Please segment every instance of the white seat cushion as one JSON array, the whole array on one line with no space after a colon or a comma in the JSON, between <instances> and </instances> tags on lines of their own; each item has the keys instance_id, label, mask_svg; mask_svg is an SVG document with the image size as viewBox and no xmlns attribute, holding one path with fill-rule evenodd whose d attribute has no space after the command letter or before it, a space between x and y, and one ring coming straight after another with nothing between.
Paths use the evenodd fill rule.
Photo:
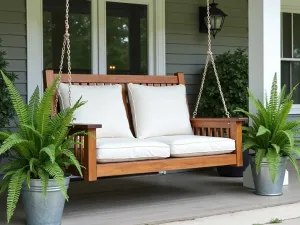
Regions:
<instances>
[{"instance_id":1,"label":"white seat cushion","mask_svg":"<svg viewBox=\"0 0 300 225\"><path fill-rule=\"evenodd\" d=\"M154 159L161 159L170 157L170 147L166 144L154 141L148 140L137 139L125 138L102 138L97 140L97 162L100 163L116 162L133 161L145 160Z\"/></svg>"},{"instance_id":2,"label":"white seat cushion","mask_svg":"<svg viewBox=\"0 0 300 225\"><path fill-rule=\"evenodd\" d=\"M189 135L193 134L192 128L190 122L190 118L186 98L186 89L184 85L168 86L159 87L138 85L136 84L129 84L128 87L129 97L136 137L139 138L145 138L169 135Z\"/></svg>"},{"instance_id":3,"label":"white seat cushion","mask_svg":"<svg viewBox=\"0 0 300 225\"><path fill-rule=\"evenodd\" d=\"M75 111L74 116L76 119L74 124L102 124L102 128L97 130L97 138L104 137L119 137L134 138L131 132L122 96L122 85L91 86L71 85L71 93L72 105L82 96L82 101L88 101L84 105ZM59 90L60 102L62 109L69 107L69 96L68 92L69 90L67 84L60 84Z\"/></svg>"},{"instance_id":4,"label":"white seat cushion","mask_svg":"<svg viewBox=\"0 0 300 225\"><path fill-rule=\"evenodd\" d=\"M172 157L185 157L198 156L207 155L224 154L233 152L235 149L235 142L233 139L216 137L201 136L191 135L177 135L173 136L165 136L146 139L149 140L158 141L169 145L170 147Z\"/></svg>"}]
</instances>

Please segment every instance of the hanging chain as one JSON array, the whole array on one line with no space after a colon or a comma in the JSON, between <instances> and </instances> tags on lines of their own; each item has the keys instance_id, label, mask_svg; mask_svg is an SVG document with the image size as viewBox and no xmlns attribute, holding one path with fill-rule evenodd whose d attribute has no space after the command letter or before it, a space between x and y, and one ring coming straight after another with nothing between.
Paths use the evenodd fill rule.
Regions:
<instances>
[{"instance_id":1,"label":"hanging chain","mask_svg":"<svg viewBox=\"0 0 300 225\"><path fill-rule=\"evenodd\" d=\"M228 118L230 118L230 115L227 109L226 103L224 97L219 79L219 78L216 67L212 51L211 38L211 27L210 8L210 0L207 0L207 15L208 35L208 48L206 62L204 69L204 72L202 78L200 89L197 100L194 112L193 113L193 118L197 117L199 105L201 98L207 73L207 71L210 59L211 59L212 64L217 82L218 87L221 97L224 108L225 113Z\"/></svg>"},{"instance_id":2,"label":"hanging chain","mask_svg":"<svg viewBox=\"0 0 300 225\"><path fill-rule=\"evenodd\" d=\"M64 60L64 56L67 48L67 57L68 77L68 83L69 104L70 108L71 106L71 84L72 86L71 79L71 54L70 43L69 24L69 0L66 0L66 6L65 25L65 31L62 49L61 56L60 64L59 68L59 72L58 77L59 75L59 80L56 86L57 93L56 94L54 110L54 116L57 112L58 101L59 93L59 88L61 81L63 66Z\"/></svg>"}]
</instances>

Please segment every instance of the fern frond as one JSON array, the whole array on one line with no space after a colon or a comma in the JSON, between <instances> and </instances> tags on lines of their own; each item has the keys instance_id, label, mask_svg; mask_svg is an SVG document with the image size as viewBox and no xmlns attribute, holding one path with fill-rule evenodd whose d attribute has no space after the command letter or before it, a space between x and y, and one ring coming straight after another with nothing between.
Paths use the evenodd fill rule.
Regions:
<instances>
[{"instance_id":1,"label":"fern frond","mask_svg":"<svg viewBox=\"0 0 300 225\"><path fill-rule=\"evenodd\" d=\"M272 146L276 151L277 154L279 154L281 149L280 146L276 145L277 144L272 144Z\"/></svg>"},{"instance_id":2,"label":"fern frond","mask_svg":"<svg viewBox=\"0 0 300 225\"><path fill-rule=\"evenodd\" d=\"M249 137L245 139L244 138L242 149L243 147L243 151L247 151L246 150L256 147L255 148L259 147L255 140L255 139Z\"/></svg>"},{"instance_id":3,"label":"fern frond","mask_svg":"<svg viewBox=\"0 0 300 225\"><path fill-rule=\"evenodd\" d=\"M30 125L34 127L38 126L37 125L37 109L39 108L40 98L39 93L39 89L37 86L33 94L30 99L28 106L29 122Z\"/></svg>"},{"instance_id":4,"label":"fern frond","mask_svg":"<svg viewBox=\"0 0 300 225\"><path fill-rule=\"evenodd\" d=\"M52 163L48 162L43 165L43 169L48 172L50 176L54 178L56 180L57 184L61 190L63 195L67 201L68 199L68 197L66 188L64 182L64 173L57 163Z\"/></svg>"},{"instance_id":5,"label":"fern frond","mask_svg":"<svg viewBox=\"0 0 300 225\"><path fill-rule=\"evenodd\" d=\"M282 130L290 130L295 128L299 128L300 124L300 121L298 120L293 120L295 121L286 122L284 126L281 127Z\"/></svg>"},{"instance_id":6,"label":"fern frond","mask_svg":"<svg viewBox=\"0 0 300 225\"><path fill-rule=\"evenodd\" d=\"M266 150L264 149L258 149L255 156L256 172L258 174L260 172L261 166L263 159L264 158L266 154Z\"/></svg>"},{"instance_id":7,"label":"fern frond","mask_svg":"<svg viewBox=\"0 0 300 225\"><path fill-rule=\"evenodd\" d=\"M46 198L47 189L49 180L49 173L44 170L43 168L39 168L38 170L38 174L41 180L41 182L43 190L43 196Z\"/></svg>"},{"instance_id":8,"label":"fern frond","mask_svg":"<svg viewBox=\"0 0 300 225\"><path fill-rule=\"evenodd\" d=\"M37 121L38 121L37 125L37 129L43 136L47 130L47 128L49 124L50 118L52 111L52 100L54 93L55 95L56 85L58 81L59 77L58 75L54 80L52 84L46 90L43 95L43 97L40 102L39 107L36 113Z\"/></svg>"},{"instance_id":9,"label":"fern frond","mask_svg":"<svg viewBox=\"0 0 300 225\"><path fill-rule=\"evenodd\" d=\"M31 145L33 144L29 141L25 139L18 133L15 133L11 135L3 142L3 144L0 148L0 154L4 153L9 150L16 145L21 144ZM34 147L33 145L32 147Z\"/></svg>"},{"instance_id":10,"label":"fern frond","mask_svg":"<svg viewBox=\"0 0 300 225\"><path fill-rule=\"evenodd\" d=\"M73 152L68 149L62 149L58 155L59 156L64 155L68 157L66 158L69 158L80 174L82 178L83 175L82 174L81 167L77 159L73 153Z\"/></svg>"},{"instance_id":11,"label":"fern frond","mask_svg":"<svg viewBox=\"0 0 300 225\"><path fill-rule=\"evenodd\" d=\"M17 202L18 202L22 185L26 178L26 172L23 170L25 169L20 169L16 171L14 175L12 175L10 180L8 188L7 205L7 222L9 223L14 213L16 206Z\"/></svg>"},{"instance_id":12,"label":"fern frond","mask_svg":"<svg viewBox=\"0 0 300 225\"><path fill-rule=\"evenodd\" d=\"M287 154L287 155L290 160L290 161L294 167L298 176L298 179L300 183L300 173L299 168L297 162L297 161L294 156L290 153Z\"/></svg>"},{"instance_id":13,"label":"fern frond","mask_svg":"<svg viewBox=\"0 0 300 225\"><path fill-rule=\"evenodd\" d=\"M36 178L37 176L37 170L34 168L37 167L39 164L40 166L40 162L39 160L35 158L31 158L29 162L30 171L33 173Z\"/></svg>"},{"instance_id":14,"label":"fern frond","mask_svg":"<svg viewBox=\"0 0 300 225\"><path fill-rule=\"evenodd\" d=\"M11 101L18 116L19 120L21 124L28 124L29 119L28 112L27 108L21 96L14 85L5 74L1 71L2 77L7 87L8 91L10 95ZM27 132L23 130L22 132L26 133Z\"/></svg>"},{"instance_id":15,"label":"fern frond","mask_svg":"<svg viewBox=\"0 0 300 225\"><path fill-rule=\"evenodd\" d=\"M8 131L0 131L0 140L3 141L7 139L12 133Z\"/></svg>"},{"instance_id":16,"label":"fern frond","mask_svg":"<svg viewBox=\"0 0 300 225\"><path fill-rule=\"evenodd\" d=\"M257 115L259 116L260 120L260 124L263 124L264 126L268 126L269 122L269 120L267 112L265 108L261 102L257 99L256 99L252 93L248 87L248 89L249 97L252 102L253 102L255 106L257 111Z\"/></svg>"},{"instance_id":17,"label":"fern frond","mask_svg":"<svg viewBox=\"0 0 300 225\"><path fill-rule=\"evenodd\" d=\"M276 179L278 172L279 165L280 159L280 155L276 153L276 150L269 148L267 154L266 153L267 160L269 167L269 169L272 181L274 183Z\"/></svg>"},{"instance_id":18,"label":"fern frond","mask_svg":"<svg viewBox=\"0 0 300 225\"><path fill-rule=\"evenodd\" d=\"M9 183L11 177L7 177L3 179L1 183L0 181L0 195L1 195L8 189Z\"/></svg>"},{"instance_id":19,"label":"fern frond","mask_svg":"<svg viewBox=\"0 0 300 225\"><path fill-rule=\"evenodd\" d=\"M30 185L31 177L31 173L29 169L27 172L26 178L26 182L29 189L31 185L31 183Z\"/></svg>"},{"instance_id":20,"label":"fern frond","mask_svg":"<svg viewBox=\"0 0 300 225\"><path fill-rule=\"evenodd\" d=\"M258 117L251 113L246 111L247 110L240 109L242 108L236 108L238 109L234 110L234 112L239 112L250 118L254 121L255 124L253 125L257 125L260 124L260 119Z\"/></svg>"},{"instance_id":21,"label":"fern frond","mask_svg":"<svg viewBox=\"0 0 300 225\"><path fill-rule=\"evenodd\" d=\"M16 159L16 160L6 163L5 165L0 168L0 174L3 173L5 173L11 170L13 170L14 171L19 169L22 168L28 164L28 161L24 159Z\"/></svg>"},{"instance_id":22,"label":"fern frond","mask_svg":"<svg viewBox=\"0 0 300 225\"><path fill-rule=\"evenodd\" d=\"M51 162L54 163L55 161L55 146L52 144L48 146L41 149L40 154L39 152L39 157L40 161L43 161L43 154L45 154L49 156Z\"/></svg>"},{"instance_id":23,"label":"fern frond","mask_svg":"<svg viewBox=\"0 0 300 225\"><path fill-rule=\"evenodd\" d=\"M280 104L283 104L285 102L286 96L286 85L284 84L281 89L280 94Z\"/></svg>"},{"instance_id":24,"label":"fern frond","mask_svg":"<svg viewBox=\"0 0 300 225\"><path fill-rule=\"evenodd\" d=\"M292 101L291 100L295 91L299 85L299 83L297 83L292 89L289 94L288 94L284 100L284 102L288 101Z\"/></svg>"}]
</instances>

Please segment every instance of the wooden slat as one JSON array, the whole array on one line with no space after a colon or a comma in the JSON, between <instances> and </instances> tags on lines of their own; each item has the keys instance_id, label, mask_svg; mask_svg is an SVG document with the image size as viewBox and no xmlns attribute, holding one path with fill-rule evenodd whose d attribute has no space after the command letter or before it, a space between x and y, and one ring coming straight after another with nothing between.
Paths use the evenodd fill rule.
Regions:
<instances>
[{"instance_id":1,"label":"wooden slat","mask_svg":"<svg viewBox=\"0 0 300 225\"><path fill-rule=\"evenodd\" d=\"M219 137L219 132L218 131L219 129L218 128L214 128L214 135L215 137Z\"/></svg>"},{"instance_id":2,"label":"wooden slat","mask_svg":"<svg viewBox=\"0 0 300 225\"><path fill-rule=\"evenodd\" d=\"M84 161L84 136L80 136L80 142L83 144L80 144L80 161L83 165Z\"/></svg>"},{"instance_id":3,"label":"wooden slat","mask_svg":"<svg viewBox=\"0 0 300 225\"><path fill-rule=\"evenodd\" d=\"M208 128L208 136L212 136L212 129L210 128Z\"/></svg>"},{"instance_id":4,"label":"wooden slat","mask_svg":"<svg viewBox=\"0 0 300 225\"><path fill-rule=\"evenodd\" d=\"M75 144L74 147L74 153L77 159L79 159L79 153L78 148L78 144ZM77 142L78 142L78 136L76 136L75 138L74 136L74 141Z\"/></svg>"},{"instance_id":5,"label":"wooden slat","mask_svg":"<svg viewBox=\"0 0 300 225\"><path fill-rule=\"evenodd\" d=\"M181 158L171 158L163 160L153 160L130 162L117 163L97 164L97 176L100 177L114 176L123 175L135 174L156 172L161 171L166 171L182 169L200 168L209 167L228 165L236 165L236 158L235 154L225 154L227 155L203 156L199 157Z\"/></svg>"},{"instance_id":6,"label":"wooden slat","mask_svg":"<svg viewBox=\"0 0 300 225\"><path fill-rule=\"evenodd\" d=\"M94 137L96 137L96 129L94 128L90 128L86 131L93 135L87 136L85 136L84 145L84 165L86 169L84 171L84 180L87 181L95 181L97 180L96 161L96 141Z\"/></svg>"},{"instance_id":7,"label":"wooden slat","mask_svg":"<svg viewBox=\"0 0 300 225\"><path fill-rule=\"evenodd\" d=\"M200 128L202 129L202 134L203 136L207 136L207 129L204 127Z\"/></svg>"},{"instance_id":8,"label":"wooden slat","mask_svg":"<svg viewBox=\"0 0 300 225\"><path fill-rule=\"evenodd\" d=\"M221 137L224 137L224 129L222 128L220 129L221 133Z\"/></svg>"},{"instance_id":9,"label":"wooden slat","mask_svg":"<svg viewBox=\"0 0 300 225\"><path fill-rule=\"evenodd\" d=\"M72 82L77 83L85 82L90 83L90 82L99 83L110 83L114 84L121 83L119 84L125 83L123 84L132 83L137 83L146 84L150 83L157 84L178 84L178 80L177 76L155 76L133 75L119 75L115 76L111 75L107 76L108 75L85 75L73 74L72 77ZM63 73L61 81L64 83L68 83L68 75Z\"/></svg>"},{"instance_id":10,"label":"wooden slat","mask_svg":"<svg viewBox=\"0 0 300 225\"><path fill-rule=\"evenodd\" d=\"M237 166L242 166L243 164L243 160L242 143L242 123L240 122L235 123L237 124L233 124L231 125L230 134L231 138L235 140L236 146L236 150L235 150Z\"/></svg>"}]
</instances>

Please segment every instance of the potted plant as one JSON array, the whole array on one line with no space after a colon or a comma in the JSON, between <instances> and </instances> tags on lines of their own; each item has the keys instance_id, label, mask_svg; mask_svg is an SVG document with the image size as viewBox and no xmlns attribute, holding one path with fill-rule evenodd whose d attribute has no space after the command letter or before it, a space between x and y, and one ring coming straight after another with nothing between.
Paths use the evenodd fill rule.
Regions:
<instances>
[{"instance_id":1,"label":"potted plant","mask_svg":"<svg viewBox=\"0 0 300 225\"><path fill-rule=\"evenodd\" d=\"M230 112L232 117L242 117L242 114L234 111L237 107L248 109L248 105L249 103L247 94L248 80L248 60L247 49L238 48L232 52L228 51L222 54L216 56L215 61L223 92L229 112ZM205 91L203 91L199 112L202 117L215 117L217 118L226 116L225 114L221 98L218 87L216 84L216 80L212 64L210 64L207 70L207 74L205 84ZM244 163L242 167L228 166L216 167L220 176L235 177L242 177L244 170L249 166L249 154L245 151L243 155L243 159Z\"/></svg>"},{"instance_id":2,"label":"potted plant","mask_svg":"<svg viewBox=\"0 0 300 225\"><path fill-rule=\"evenodd\" d=\"M300 149L296 144L295 137L299 134L300 124L300 120L288 121L288 116L293 104L292 96L296 86L292 89L290 93L286 94L285 84L279 94L277 88L277 75L275 74L273 81L269 100L267 94L265 100L265 105L260 101L254 97L252 93L248 90L250 99L254 103L256 110L256 114L251 113L243 109L236 109L253 120L252 125L244 128L244 137L243 150L251 149L250 161L256 194L270 196L282 194L287 158L292 163L300 179L300 175L295 156L300 154Z\"/></svg>"},{"instance_id":3,"label":"potted plant","mask_svg":"<svg viewBox=\"0 0 300 225\"><path fill-rule=\"evenodd\" d=\"M69 127L75 110L84 104L80 99L71 107L51 117L52 107L52 99L55 92L58 80L58 76L53 83L44 93L40 100L39 91L37 87L32 96L28 105L24 103L21 97L14 86L4 73L1 71L3 79L6 84L12 100L13 105L18 117L18 132L0 132L0 136L4 143L0 148L0 154L4 153L10 149L14 149L14 154L9 163L2 167L0 171L5 174L2 182L0 188L1 193L8 189L7 202L7 220L9 224L12 217L21 193L26 216L27 224L34 225L60 225L65 201L68 197L67 193L70 177L65 171L68 166L75 166L81 175L81 167L73 153L68 149L74 145L74 136L80 134L86 135L83 131L69 136Z\"/></svg>"}]
</instances>

